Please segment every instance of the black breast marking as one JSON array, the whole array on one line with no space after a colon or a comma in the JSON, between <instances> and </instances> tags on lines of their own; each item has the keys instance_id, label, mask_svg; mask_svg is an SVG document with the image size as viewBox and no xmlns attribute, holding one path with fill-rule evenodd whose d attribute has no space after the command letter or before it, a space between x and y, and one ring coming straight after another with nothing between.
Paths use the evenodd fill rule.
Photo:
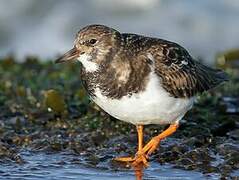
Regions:
<instances>
[{"instance_id":1,"label":"black breast marking","mask_svg":"<svg viewBox=\"0 0 239 180\"><path fill-rule=\"evenodd\" d=\"M149 63L142 62L144 61L140 62L131 61L132 65L129 67L132 68L128 78L126 79L128 80L123 83L121 83L121 82L117 76L117 74L113 68L108 64L104 66L100 69L100 71L92 73L88 73L83 70L81 74L82 78L83 85L91 97L95 97L95 89L98 88L100 89L103 95L109 98L119 99L123 97L128 95L129 96L133 94L133 93L137 93L144 90L146 87L148 80L148 76L150 72L150 68L148 64ZM124 73L124 69L122 69L122 73ZM137 64L132 64L135 63Z\"/></svg>"}]
</instances>

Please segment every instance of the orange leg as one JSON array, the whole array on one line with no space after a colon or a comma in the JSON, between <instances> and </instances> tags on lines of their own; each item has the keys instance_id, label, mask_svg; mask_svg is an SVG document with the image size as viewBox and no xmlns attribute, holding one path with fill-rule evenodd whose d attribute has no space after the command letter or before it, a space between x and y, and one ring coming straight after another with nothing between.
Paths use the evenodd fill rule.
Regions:
<instances>
[{"instance_id":1,"label":"orange leg","mask_svg":"<svg viewBox=\"0 0 239 180\"><path fill-rule=\"evenodd\" d=\"M146 158L145 153L143 151L143 125L139 125L137 126L138 138L138 152L136 154L132 164L134 167L138 167L139 165L140 164L142 165L139 166L144 166L147 167L149 165ZM139 162L140 161L142 163L140 163L134 164L134 162L137 158Z\"/></svg>"},{"instance_id":2,"label":"orange leg","mask_svg":"<svg viewBox=\"0 0 239 180\"><path fill-rule=\"evenodd\" d=\"M144 166L146 167L149 165L147 160L149 155L153 153L155 151L159 144L161 140L174 133L177 129L179 125L177 124L179 123L174 123L176 124L171 124L167 129L157 136L153 137L143 148L143 127L142 125L138 125L137 127L138 137L138 151L135 156L134 158L130 157L122 157L116 158L113 160L124 162L128 162L132 163L132 166L135 167L140 167Z\"/></svg>"},{"instance_id":3,"label":"orange leg","mask_svg":"<svg viewBox=\"0 0 239 180\"><path fill-rule=\"evenodd\" d=\"M143 125L137 125L136 128L137 128L138 138L138 151L141 151L143 148Z\"/></svg>"},{"instance_id":4,"label":"orange leg","mask_svg":"<svg viewBox=\"0 0 239 180\"><path fill-rule=\"evenodd\" d=\"M167 129L157 136L153 137L143 148L141 152L140 150L140 153L145 155L146 154L145 158L146 157L147 159L149 155L155 151L159 144L161 140L174 133L177 129L179 125L177 124L179 123L174 123L176 124L171 124L168 129ZM142 163L142 158L136 156L136 158L134 160L133 165L136 166L137 166L137 165Z\"/></svg>"},{"instance_id":5,"label":"orange leg","mask_svg":"<svg viewBox=\"0 0 239 180\"><path fill-rule=\"evenodd\" d=\"M136 158L136 157L141 156L141 155L140 151L141 152L143 148L143 125L137 125L136 128L137 128L138 138L138 154L137 152L136 156L135 158L131 157L122 157L116 158L113 160L124 162L133 162ZM146 158L145 160L142 161L145 162Z\"/></svg>"}]
</instances>

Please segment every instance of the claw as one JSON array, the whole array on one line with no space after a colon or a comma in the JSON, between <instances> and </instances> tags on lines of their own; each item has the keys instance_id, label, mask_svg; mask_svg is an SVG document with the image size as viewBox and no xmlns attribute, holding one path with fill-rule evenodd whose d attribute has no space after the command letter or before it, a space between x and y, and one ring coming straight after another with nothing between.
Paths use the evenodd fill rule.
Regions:
<instances>
[{"instance_id":1,"label":"claw","mask_svg":"<svg viewBox=\"0 0 239 180\"><path fill-rule=\"evenodd\" d=\"M148 161L149 157L149 155L153 153L157 148L161 140L174 133L178 127L178 125L176 122L175 124L171 124L168 129L167 129L157 136L153 137L143 148L143 126L137 126L138 136L139 141L138 150L134 158L130 157L124 157L116 158L113 160L117 161L126 162L131 164L133 168L142 167L148 167L149 165Z\"/></svg>"},{"instance_id":2,"label":"claw","mask_svg":"<svg viewBox=\"0 0 239 180\"><path fill-rule=\"evenodd\" d=\"M132 166L136 167L140 165L141 164L143 164L144 167L148 167L149 165L148 161L145 154L140 154L136 156L134 161L132 162Z\"/></svg>"},{"instance_id":3,"label":"claw","mask_svg":"<svg viewBox=\"0 0 239 180\"><path fill-rule=\"evenodd\" d=\"M124 157L114 158L115 161L126 162L130 163L133 166L131 167L136 167L143 164L144 167L148 167L149 165L147 158L147 156L143 153L137 153L135 157L134 158L130 157Z\"/></svg>"},{"instance_id":4,"label":"claw","mask_svg":"<svg viewBox=\"0 0 239 180\"><path fill-rule=\"evenodd\" d=\"M123 162L130 162L134 161L134 158L130 157L117 157L119 158L115 158L112 160Z\"/></svg>"}]
</instances>

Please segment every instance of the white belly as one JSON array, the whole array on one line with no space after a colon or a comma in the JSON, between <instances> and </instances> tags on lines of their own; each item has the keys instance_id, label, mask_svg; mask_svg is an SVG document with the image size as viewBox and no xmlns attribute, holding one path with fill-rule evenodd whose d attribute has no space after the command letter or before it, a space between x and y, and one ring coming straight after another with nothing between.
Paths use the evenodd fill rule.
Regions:
<instances>
[{"instance_id":1,"label":"white belly","mask_svg":"<svg viewBox=\"0 0 239 180\"><path fill-rule=\"evenodd\" d=\"M114 117L120 120L134 124L166 124L174 122L179 121L192 106L193 104L194 98L177 98L171 97L169 93L164 90L160 84L160 80L153 72L150 76L150 80L147 86L146 91L134 94L130 96L125 96L120 99L112 99L102 95L101 91L97 88L95 93L96 97L93 98L93 101L105 111Z\"/></svg>"}]
</instances>

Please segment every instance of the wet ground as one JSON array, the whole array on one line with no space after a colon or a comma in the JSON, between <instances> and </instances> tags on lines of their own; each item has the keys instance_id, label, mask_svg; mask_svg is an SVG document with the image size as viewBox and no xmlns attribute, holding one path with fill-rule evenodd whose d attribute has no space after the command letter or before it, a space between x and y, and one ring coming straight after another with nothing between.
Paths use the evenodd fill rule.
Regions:
<instances>
[{"instance_id":1,"label":"wet ground","mask_svg":"<svg viewBox=\"0 0 239 180\"><path fill-rule=\"evenodd\" d=\"M112 118L103 112L94 104L89 102L79 80L79 64L74 64L59 66L55 65L50 62L40 63L36 58L30 57L23 63L16 63L13 57L9 57L0 61L0 153L0 179L59 179L63 178L70 179L134 179L134 171L127 166L113 162L112 158L123 155L133 155L137 146L137 139L135 127ZM239 75L238 70L226 68L231 78L230 82L199 97L194 107L185 117L176 133L162 142L158 151L150 157L151 166L144 171L144 179L206 179L230 178L237 179L239 175ZM152 126L145 127L145 138L146 142L168 126Z\"/></svg>"},{"instance_id":2,"label":"wet ground","mask_svg":"<svg viewBox=\"0 0 239 180\"><path fill-rule=\"evenodd\" d=\"M0 166L1 170L1 175L3 179L12 179L16 178L29 179L64 179L62 178L71 179L82 179L86 180L97 179L104 180L119 179L135 179L134 172L129 169L119 169L117 170L108 166L106 162L96 167L92 166L88 164L78 156L66 152L50 154L46 153L32 153L28 151L21 153L22 157L28 162L22 165L13 163L5 164ZM144 172L144 179L151 179L168 178L169 174L172 179L174 178L189 179L203 178L205 176L199 172L187 171L179 169L174 168L169 165L160 165L157 163L153 162L149 168ZM213 175L214 178L217 179L218 175Z\"/></svg>"}]
</instances>

